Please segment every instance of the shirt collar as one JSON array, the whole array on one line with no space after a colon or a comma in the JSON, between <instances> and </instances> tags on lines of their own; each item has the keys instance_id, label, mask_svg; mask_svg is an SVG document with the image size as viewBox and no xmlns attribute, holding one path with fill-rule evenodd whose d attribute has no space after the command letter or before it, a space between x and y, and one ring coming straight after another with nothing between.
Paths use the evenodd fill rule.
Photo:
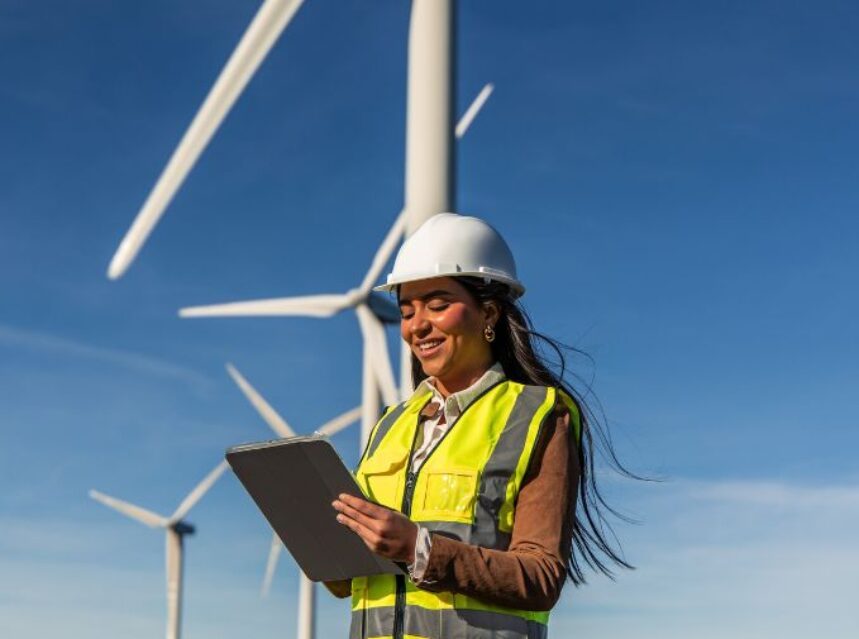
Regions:
<instances>
[{"instance_id":1,"label":"shirt collar","mask_svg":"<svg viewBox=\"0 0 859 639\"><path fill-rule=\"evenodd\" d=\"M430 403L436 402L443 407L448 421L452 421L452 418L458 417L465 408L480 395L493 386L507 378L500 363L496 362L476 381L467 388L449 395L445 400L435 386L435 378L429 377L421 381L414 394L432 392L433 396Z\"/></svg>"}]
</instances>

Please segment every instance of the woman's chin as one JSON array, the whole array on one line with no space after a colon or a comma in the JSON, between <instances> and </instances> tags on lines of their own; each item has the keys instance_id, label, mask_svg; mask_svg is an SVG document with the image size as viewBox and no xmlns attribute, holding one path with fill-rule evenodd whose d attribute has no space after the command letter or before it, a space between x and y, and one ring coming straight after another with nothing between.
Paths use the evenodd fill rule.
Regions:
<instances>
[{"instance_id":1,"label":"woman's chin","mask_svg":"<svg viewBox=\"0 0 859 639\"><path fill-rule=\"evenodd\" d=\"M442 375L445 369L443 359L436 357L432 357L424 359L419 358L424 373L428 376L438 378L441 373Z\"/></svg>"}]
</instances>

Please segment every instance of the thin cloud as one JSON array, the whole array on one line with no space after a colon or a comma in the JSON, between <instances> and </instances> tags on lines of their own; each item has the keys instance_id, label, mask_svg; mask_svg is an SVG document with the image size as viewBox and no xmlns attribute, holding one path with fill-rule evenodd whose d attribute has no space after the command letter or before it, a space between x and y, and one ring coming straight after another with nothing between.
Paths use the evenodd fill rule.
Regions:
<instances>
[{"instance_id":1,"label":"thin cloud","mask_svg":"<svg viewBox=\"0 0 859 639\"><path fill-rule=\"evenodd\" d=\"M771 481L746 481L736 480L700 484L688 481L691 496L700 500L709 500L741 504L755 504L763 506L778 507L789 506L793 507L830 508L841 508L859 511L859 485L833 486L810 486Z\"/></svg>"},{"instance_id":2,"label":"thin cloud","mask_svg":"<svg viewBox=\"0 0 859 639\"><path fill-rule=\"evenodd\" d=\"M855 606L855 576L859 570L859 551L854 540L859 523L859 482L813 486L791 482L728 479L710 482L680 480L665 484L636 487L625 495L643 515L644 525L620 529L624 552L638 570L620 572L616 582L594 576L584 589L566 588L551 631L559 636L632 637L639 639L670 639L693 636L697 639L721 639L727 636L744 639L804 639L809 636L846 637L859 635L859 613Z\"/></svg>"},{"instance_id":3,"label":"thin cloud","mask_svg":"<svg viewBox=\"0 0 859 639\"><path fill-rule=\"evenodd\" d=\"M16 348L21 348L45 354L81 358L104 363L138 373L180 381L196 387L209 387L213 382L209 378L191 369L168 361L129 351L107 348L58 336L53 334L22 329L0 324L0 344Z\"/></svg>"}]
</instances>

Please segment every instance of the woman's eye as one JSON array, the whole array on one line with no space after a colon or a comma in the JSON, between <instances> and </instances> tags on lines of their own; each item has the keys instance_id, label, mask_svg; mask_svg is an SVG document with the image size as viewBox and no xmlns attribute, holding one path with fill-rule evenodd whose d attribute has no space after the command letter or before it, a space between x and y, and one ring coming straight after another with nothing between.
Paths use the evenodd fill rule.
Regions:
<instances>
[{"instance_id":1,"label":"woman's eye","mask_svg":"<svg viewBox=\"0 0 859 639\"><path fill-rule=\"evenodd\" d=\"M447 303L437 303L439 304L435 304L428 306L429 310L436 312L442 311L448 308L449 304Z\"/></svg>"},{"instance_id":2,"label":"woman's eye","mask_svg":"<svg viewBox=\"0 0 859 639\"><path fill-rule=\"evenodd\" d=\"M414 313L410 311L402 311L401 309L401 317L403 320L407 320L411 318L412 317Z\"/></svg>"}]
</instances>

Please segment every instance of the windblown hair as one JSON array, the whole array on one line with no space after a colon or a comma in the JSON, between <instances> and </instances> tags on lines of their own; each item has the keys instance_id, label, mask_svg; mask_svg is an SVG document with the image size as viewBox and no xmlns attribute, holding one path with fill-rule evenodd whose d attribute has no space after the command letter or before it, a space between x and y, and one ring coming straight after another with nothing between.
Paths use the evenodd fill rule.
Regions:
<instances>
[{"instance_id":1,"label":"windblown hair","mask_svg":"<svg viewBox=\"0 0 859 639\"><path fill-rule=\"evenodd\" d=\"M646 479L627 470L617 458L607 428L603 423L601 406L582 379L567 367L567 355L571 353L588 357L583 352L535 331L528 315L512 294L508 285L495 281L485 281L481 278L463 276L455 278L480 305L495 302L500 313L495 329L496 338L491 344L494 357L501 364L508 379L520 383L555 387L569 395L578 409L581 427L581 437L578 453L579 468L578 497L570 506L573 523L573 534L567 567L568 578L577 586L586 583L583 563L613 579L614 575L611 564L629 569L635 568L623 558L621 549L615 550L608 537L619 543L604 510L627 523L633 520L614 509L605 500L596 483L594 471L594 452L599 449L611 467L627 477ZM426 376L417 357L412 352L412 377L415 388ZM567 376L586 386L585 393L577 392L575 385L566 381ZM555 356L555 362L546 356L546 348Z\"/></svg>"}]
</instances>

